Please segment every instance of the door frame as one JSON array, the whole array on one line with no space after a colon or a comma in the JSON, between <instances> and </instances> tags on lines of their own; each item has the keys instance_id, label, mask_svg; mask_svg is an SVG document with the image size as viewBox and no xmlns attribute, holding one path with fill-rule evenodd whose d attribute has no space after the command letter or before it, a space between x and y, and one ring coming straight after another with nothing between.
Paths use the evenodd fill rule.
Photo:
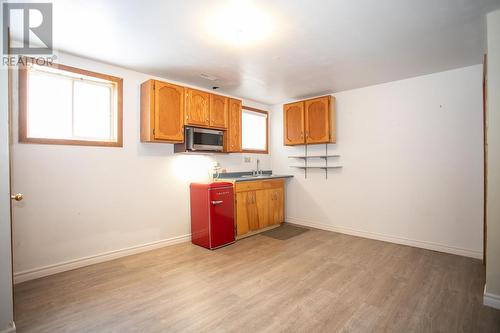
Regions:
<instances>
[{"instance_id":1,"label":"door frame","mask_svg":"<svg viewBox=\"0 0 500 333\"><path fill-rule=\"evenodd\" d=\"M488 188L487 183L488 170L487 166L488 158L488 152L487 131L488 127L487 108L487 55L485 53L483 63L483 157L483 179L484 183L483 188L484 193L483 196L483 264L486 265L487 257L487 192Z\"/></svg>"},{"instance_id":2,"label":"door frame","mask_svg":"<svg viewBox=\"0 0 500 333\"><path fill-rule=\"evenodd\" d=\"M10 82L11 70L4 66L0 70L0 192L2 195L0 197L0 253L2 253L0 259L0 331L5 332L15 332L14 313L13 274L12 239L12 211L10 194L11 192L11 150L11 131L10 127L11 123L10 107L12 102L12 86ZM1 15L3 15L3 5L4 1L0 1ZM0 44L3 44L3 33L0 37Z\"/></svg>"}]
</instances>

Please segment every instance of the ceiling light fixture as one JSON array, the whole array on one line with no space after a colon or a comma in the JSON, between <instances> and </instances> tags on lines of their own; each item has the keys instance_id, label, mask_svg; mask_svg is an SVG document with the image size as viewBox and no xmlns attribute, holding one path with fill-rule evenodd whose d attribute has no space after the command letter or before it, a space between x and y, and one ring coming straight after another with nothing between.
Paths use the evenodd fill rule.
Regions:
<instances>
[{"instance_id":1,"label":"ceiling light fixture","mask_svg":"<svg viewBox=\"0 0 500 333\"><path fill-rule=\"evenodd\" d=\"M253 45L266 39L273 33L273 24L271 15L267 12L259 8L250 0L231 0L226 3L226 5L215 9L211 16L210 14L206 21L206 28L214 38L224 43L239 47Z\"/></svg>"}]
</instances>

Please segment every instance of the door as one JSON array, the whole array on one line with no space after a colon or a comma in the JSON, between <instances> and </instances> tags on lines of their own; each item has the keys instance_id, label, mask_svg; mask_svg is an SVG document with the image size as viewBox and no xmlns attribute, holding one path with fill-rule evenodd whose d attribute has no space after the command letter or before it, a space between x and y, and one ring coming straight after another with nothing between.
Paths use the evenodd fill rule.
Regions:
<instances>
[{"instance_id":1,"label":"door","mask_svg":"<svg viewBox=\"0 0 500 333\"><path fill-rule=\"evenodd\" d=\"M184 122L184 88L179 86L158 81L155 81L155 109L154 138L157 140L163 140L184 142L184 132L183 128Z\"/></svg>"},{"instance_id":2,"label":"door","mask_svg":"<svg viewBox=\"0 0 500 333\"><path fill-rule=\"evenodd\" d=\"M256 191L250 191L248 192L247 193L247 206L248 226L250 231L258 230L259 228L259 216L258 211L257 198Z\"/></svg>"},{"instance_id":3,"label":"door","mask_svg":"<svg viewBox=\"0 0 500 333\"><path fill-rule=\"evenodd\" d=\"M270 190L270 206L269 210L270 214L270 224L273 225L278 224L284 222L284 187L276 188Z\"/></svg>"},{"instance_id":4,"label":"door","mask_svg":"<svg viewBox=\"0 0 500 333\"><path fill-rule=\"evenodd\" d=\"M256 197L256 191L250 191L246 192L240 192L236 194L237 218L237 236L243 235L251 231L259 229L259 216L257 208Z\"/></svg>"},{"instance_id":5,"label":"door","mask_svg":"<svg viewBox=\"0 0 500 333\"><path fill-rule=\"evenodd\" d=\"M321 143L326 143L330 141L330 96L305 101L305 135L306 143L310 144Z\"/></svg>"},{"instance_id":6,"label":"door","mask_svg":"<svg viewBox=\"0 0 500 333\"><path fill-rule=\"evenodd\" d=\"M13 292L11 238L11 219L10 176L10 145L9 140L10 136L9 119L9 109L10 95L11 90L8 84L8 70L4 69L0 71L0 194L0 286L0 331L10 331L13 327Z\"/></svg>"},{"instance_id":7,"label":"door","mask_svg":"<svg viewBox=\"0 0 500 333\"><path fill-rule=\"evenodd\" d=\"M298 103L284 104L284 145L295 145L304 144L304 102L296 102Z\"/></svg>"},{"instance_id":8,"label":"door","mask_svg":"<svg viewBox=\"0 0 500 333\"><path fill-rule=\"evenodd\" d=\"M210 95L210 100L209 115L210 127L220 128L223 129L227 129L228 125L228 99L227 97L211 94Z\"/></svg>"},{"instance_id":9,"label":"door","mask_svg":"<svg viewBox=\"0 0 500 333\"><path fill-rule=\"evenodd\" d=\"M213 188L210 189L210 230L211 248L213 248L228 244L234 241L234 199L232 185L231 187Z\"/></svg>"},{"instance_id":10,"label":"door","mask_svg":"<svg viewBox=\"0 0 500 333\"><path fill-rule=\"evenodd\" d=\"M247 208L248 203L247 200L247 192L236 193L236 210L237 222L236 229L238 236L248 233L249 229L248 217Z\"/></svg>"},{"instance_id":11,"label":"door","mask_svg":"<svg viewBox=\"0 0 500 333\"><path fill-rule=\"evenodd\" d=\"M258 229L264 228L270 225L270 205L269 203L271 190L259 190L255 192L256 200L256 204L258 212Z\"/></svg>"},{"instance_id":12,"label":"door","mask_svg":"<svg viewBox=\"0 0 500 333\"><path fill-rule=\"evenodd\" d=\"M242 101L234 99L229 99L228 121L227 142L227 152L241 152L241 113Z\"/></svg>"},{"instance_id":13,"label":"door","mask_svg":"<svg viewBox=\"0 0 500 333\"><path fill-rule=\"evenodd\" d=\"M186 124L197 126L209 126L209 117L210 95L209 93L193 89L187 89L187 96L186 119Z\"/></svg>"}]
</instances>

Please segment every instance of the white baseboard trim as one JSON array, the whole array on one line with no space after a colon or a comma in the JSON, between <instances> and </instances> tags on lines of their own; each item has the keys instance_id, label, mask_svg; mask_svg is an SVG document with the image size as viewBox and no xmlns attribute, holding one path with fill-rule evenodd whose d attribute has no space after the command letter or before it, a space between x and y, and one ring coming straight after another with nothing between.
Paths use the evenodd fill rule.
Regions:
<instances>
[{"instance_id":1,"label":"white baseboard trim","mask_svg":"<svg viewBox=\"0 0 500 333\"><path fill-rule=\"evenodd\" d=\"M432 242L418 240L414 240L396 236L393 236L370 232L358 230L347 227L329 225L315 222L300 218L291 217L287 217L286 221L291 223L310 227L330 231L356 236L366 238L399 244L437 251L479 259L483 259L483 255L482 251L478 251L467 249L459 248Z\"/></svg>"},{"instance_id":2,"label":"white baseboard trim","mask_svg":"<svg viewBox=\"0 0 500 333\"><path fill-rule=\"evenodd\" d=\"M58 273L70 270L123 257L160 248L181 243L190 241L192 235L188 234L167 239L126 248L112 251L59 263L37 268L14 273L14 284L15 284Z\"/></svg>"},{"instance_id":3,"label":"white baseboard trim","mask_svg":"<svg viewBox=\"0 0 500 333\"><path fill-rule=\"evenodd\" d=\"M486 285L483 297L483 303L486 307L487 306L497 309L500 309L500 295L497 295L489 293L486 292Z\"/></svg>"},{"instance_id":4,"label":"white baseboard trim","mask_svg":"<svg viewBox=\"0 0 500 333\"><path fill-rule=\"evenodd\" d=\"M4 328L0 330L0 333L16 333L16 327L14 322L11 322L8 327Z\"/></svg>"}]
</instances>

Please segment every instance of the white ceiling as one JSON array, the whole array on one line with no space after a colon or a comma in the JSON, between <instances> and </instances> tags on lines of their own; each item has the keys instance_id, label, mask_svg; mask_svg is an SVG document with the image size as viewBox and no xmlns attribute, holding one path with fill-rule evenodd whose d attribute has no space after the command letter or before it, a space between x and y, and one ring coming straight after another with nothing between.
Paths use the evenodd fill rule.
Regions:
<instances>
[{"instance_id":1,"label":"white ceiling","mask_svg":"<svg viewBox=\"0 0 500 333\"><path fill-rule=\"evenodd\" d=\"M276 104L286 100L339 91L481 63L484 51L485 29L484 14L500 7L500 0L293 0L254 1L257 6L271 15L275 32L266 40L251 46L239 47L224 44L211 36L203 22L208 14L224 5L225 1L191 0L178 1L164 0L135 1L113 0L55 0L54 5L54 46L63 51L136 70L142 72L207 88L218 85L221 92L270 104ZM199 77L202 72L219 78L215 83Z\"/></svg>"}]
</instances>

